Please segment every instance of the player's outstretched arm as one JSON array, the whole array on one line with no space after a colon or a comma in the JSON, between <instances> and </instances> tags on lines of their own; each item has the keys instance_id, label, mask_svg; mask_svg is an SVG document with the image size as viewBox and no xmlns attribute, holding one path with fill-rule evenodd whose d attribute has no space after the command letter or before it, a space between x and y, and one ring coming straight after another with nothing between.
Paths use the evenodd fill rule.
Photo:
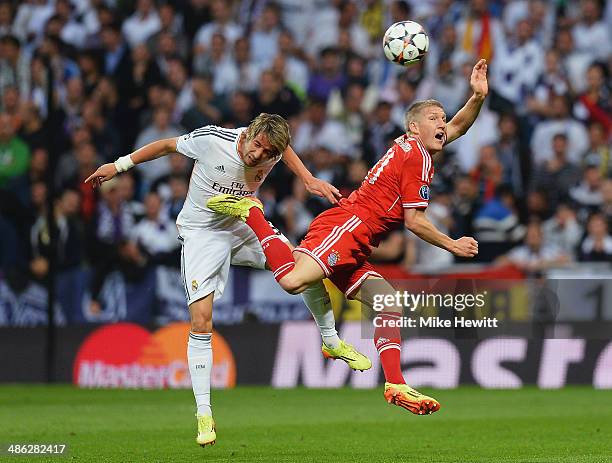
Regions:
<instances>
[{"instance_id":1,"label":"player's outstretched arm","mask_svg":"<svg viewBox=\"0 0 612 463\"><path fill-rule=\"evenodd\" d=\"M326 198L330 203L335 204L338 202L338 198L342 197L338 189L329 183L314 177L302 162L292 148L289 145L284 152L282 157L283 161L287 166L304 184L308 192L315 195Z\"/></svg>"},{"instance_id":2,"label":"player's outstretched arm","mask_svg":"<svg viewBox=\"0 0 612 463\"><path fill-rule=\"evenodd\" d=\"M415 209L405 209L404 216L404 222L406 227L421 239L431 244L446 250L459 257L474 257L478 252L478 243L472 237L463 237L457 240L454 240L437 229L427 218L423 210Z\"/></svg>"},{"instance_id":3,"label":"player's outstretched arm","mask_svg":"<svg viewBox=\"0 0 612 463\"><path fill-rule=\"evenodd\" d=\"M111 179L116 175L121 172L128 170L137 164L158 158L169 153L176 152L177 137L155 141L142 147L130 154L119 158L115 162L105 164L100 167L84 181L86 183L91 181L94 186L98 186L102 183Z\"/></svg>"},{"instance_id":4,"label":"player's outstretched arm","mask_svg":"<svg viewBox=\"0 0 612 463\"><path fill-rule=\"evenodd\" d=\"M474 93L467 102L447 124L447 144L466 133L476 119L479 113L488 91L487 72L487 64L486 60L482 59L474 66L470 79L470 85Z\"/></svg>"}]
</instances>

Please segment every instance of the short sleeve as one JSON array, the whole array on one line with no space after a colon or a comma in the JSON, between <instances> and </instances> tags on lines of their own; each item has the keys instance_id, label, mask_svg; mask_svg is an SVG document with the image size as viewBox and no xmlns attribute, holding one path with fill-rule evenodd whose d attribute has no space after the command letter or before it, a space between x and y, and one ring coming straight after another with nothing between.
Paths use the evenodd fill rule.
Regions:
<instances>
[{"instance_id":1,"label":"short sleeve","mask_svg":"<svg viewBox=\"0 0 612 463\"><path fill-rule=\"evenodd\" d=\"M431 158L417 150L413 150L405 155L404 163L401 170L400 185L402 208L426 208L429 202L430 194L429 186L430 178Z\"/></svg>"},{"instance_id":2,"label":"short sleeve","mask_svg":"<svg viewBox=\"0 0 612 463\"><path fill-rule=\"evenodd\" d=\"M207 126L200 129L197 129L189 133L179 136L177 140L177 144L176 148L177 152L193 159L197 160L209 149L210 137L209 133L205 129L210 126Z\"/></svg>"}]
</instances>

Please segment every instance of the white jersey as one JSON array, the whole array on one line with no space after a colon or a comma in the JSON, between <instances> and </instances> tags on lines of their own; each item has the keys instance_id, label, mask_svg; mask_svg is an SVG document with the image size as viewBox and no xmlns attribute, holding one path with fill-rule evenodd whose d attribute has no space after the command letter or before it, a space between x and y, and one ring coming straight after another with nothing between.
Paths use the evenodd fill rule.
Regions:
<instances>
[{"instance_id":1,"label":"white jersey","mask_svg":"<svg viewBox=\"0 0 612 463\"><path fill-rule=\"evenodd\" d=\"M185 204L177 218L177 225L180 229L201 229L218 225L227 218L208 209L205 204L209 198L221 194L230 194L242 196L248 196L253 195L263 182L268 174L280 158L269 160L254 167L247 166L240 157L237 150L240 134L247 128L228 129L210 125L195 130L178 138L176 151L195 160Z\"/></svg>"}]
</instances>

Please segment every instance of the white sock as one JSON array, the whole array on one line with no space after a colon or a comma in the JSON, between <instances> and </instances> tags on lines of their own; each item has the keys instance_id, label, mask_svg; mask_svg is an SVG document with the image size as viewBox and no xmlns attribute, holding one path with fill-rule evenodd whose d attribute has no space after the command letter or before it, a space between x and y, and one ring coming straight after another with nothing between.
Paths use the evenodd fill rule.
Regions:
<instances>
[{"instance_id":1,"label":"white sock","mask_svg":"<svg viewBox=\"0 0 612 463\"><path fill-rule=\"evenodd\" d=\"M205 415L212 416L212 412L210 402L210 385L211 371L213 363L213 357L211 340L212 334L206 334L189 332L189 336L187 352L188 361L193 390L196 402L198 415Z\"/></svg>"},{"instance_id":2,"label":"white sock","mask_svg":"<svg viewBox=\"0 0 612 463\"><path fill-rule=\"evenodd\" d=\"M323 342L330 348L335 348L339 346L340 342L335 326L335 320L329 296L323 282L320 281L310 286L301 293L303 299L306 305L312 314L316 322L319 327Z\"/></svg>"}]
</instances>

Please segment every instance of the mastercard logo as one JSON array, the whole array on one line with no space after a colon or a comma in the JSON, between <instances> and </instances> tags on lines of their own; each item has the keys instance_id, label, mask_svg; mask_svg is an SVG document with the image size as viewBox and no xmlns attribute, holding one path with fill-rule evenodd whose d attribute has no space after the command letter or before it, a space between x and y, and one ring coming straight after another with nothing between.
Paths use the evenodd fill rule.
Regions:
<instances>
[{"instance_id":1,"label":"mastercard logo","mask_svg":"<svg viewBox=\"0 0 612 463\"><path fill-rule=\"evenodd\" d=\"M139 325L130 323L121 323L105 326L95 331L87 337L80 347L73 366L73 383L81 387L139 388L191 388L191 383L187 358L187 343L190 325L183 322L178 322L167 325L152 333ZM211 374L211 386L217 388L233 388L236 383L236 369L234 357L229 345L221 335L215 332L212 337L213 357L213 368Z\"/></svg>"}]
</instances>

